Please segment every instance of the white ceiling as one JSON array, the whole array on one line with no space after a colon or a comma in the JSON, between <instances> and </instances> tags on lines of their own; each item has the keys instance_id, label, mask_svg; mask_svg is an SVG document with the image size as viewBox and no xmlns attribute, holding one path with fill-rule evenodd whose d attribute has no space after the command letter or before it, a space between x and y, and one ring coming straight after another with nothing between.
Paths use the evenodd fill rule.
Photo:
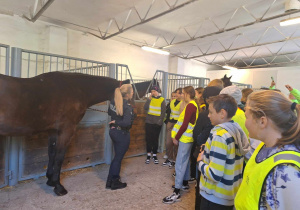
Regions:
<instances>
[{"instance_id":1,"label":"white ceiling","mask_svg":"<svg viewBox=\"0 0 300 210\"><path fill-rule=\"evenodd\" d=\"M48 7L39 19L73 29L89 33L103 39L112 39L138 46L147 45L166 50L172 54L187 59L194 59L205 63L223 66L225 64L242 68L251 68L275 66L298 65L300 58L300 30L299 25L284 27L279 27L279 21L286 18L300 16L300 10L295 11L290 15L285 14L285 0L164 0L54 0L52 4ZM0 13L7 14L15 14L30 17L30 11L34 6L35 0L0 0ZM147 20L155 16L160 16L143 24L142 18ZM172 5L180 8L172 10ZM38 5L38 10L42 5ZM126 28L138 24L128 29ZM123 26L124 31L120 30ZM110 28L108 26L111 20ZM45 0L37 0L40 2Z\"/></svg>"}]
</instances>

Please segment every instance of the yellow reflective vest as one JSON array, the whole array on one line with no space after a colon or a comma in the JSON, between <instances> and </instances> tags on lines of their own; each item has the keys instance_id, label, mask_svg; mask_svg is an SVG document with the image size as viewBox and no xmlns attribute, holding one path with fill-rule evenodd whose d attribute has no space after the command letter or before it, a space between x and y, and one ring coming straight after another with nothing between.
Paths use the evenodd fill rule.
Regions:
<instances>
[{"instance_id":1,"label":"yellow reflective vest","mask_svg":"<svg viewBox=\"0 0 300 210\"><path fill-rule=\"evenodd\" d=\"M238 210L254 210L259 209L262 188L265 180L272 169L277 166L281 164L293 164L300 168L300 153L293 151L285 151L279 152L271 156L259 163L256 163L256 157L257 155L264 145L262 142L256 149L251 157L248 162L245 169L242 183L239 189L235 198L235 208Z\"/></svg>"},{"instance_id":2,"label":"yellow reflective vest","mask_svg":"<svg viewBox=\"0 0 300 210\"><path fill-rule=\"evenodd\" d=\"M171 101L170 104L171 114L170 112L170 117L171 121L172 119L174 120L178 120L180 113L180 106L182 102L181 100L175 107L175 105L176 99L175 99Z\"/></svg>"},{"instance_id":3,"label":"yellow reflective vest","mask_svg":"<svg viewBox=\"0 0 300 210\"><path fill-rule=\"evenodd\" d=\"M179 140L180 141L184 143L189 143L194 141L193 136L193 130L195 126L198 116L198 111L199 113L198 107L195 101L193 100L188 103L192 103L197 109L196 115L195 124L193 124L189 123L187 128L185 132L184 132ZM186 106L180 115L178 120L177 122L174 126L171 133L171 137L174 138L182 125L185 117L185 111L187 106Z\"/></svg>"},{"instance_id":4,"label":"yellow reflective vest","mask_svg":"<svg viewBox=\"0 0 300 210\"><path fill-rule=\"evenodd\" d=\"M149 105L148 115L149 113L149 115L160 116L161 114L161 105L164 100L164 98L163 97L157 98L152 97L151 101Z\"/></svg>"}]
</instances>

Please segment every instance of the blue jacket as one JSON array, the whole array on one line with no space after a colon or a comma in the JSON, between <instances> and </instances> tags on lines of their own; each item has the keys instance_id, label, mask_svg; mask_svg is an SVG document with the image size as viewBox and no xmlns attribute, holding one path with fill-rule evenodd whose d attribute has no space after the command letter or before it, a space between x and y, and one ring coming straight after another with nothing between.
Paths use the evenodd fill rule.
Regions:
<instances>
[{"instance_id":1,"label":"blue jacket","mask_svg":"<svg viewBox=\"0 0 300 210\"><path fill-rule=\"evenodd\" d=\"M116 125L126 129L130 129L132 125L134 119L134 115L132 106L129 104L127 100L123 99L123 116L120 116L116 114L116 109L114 100L111 101L108 111L108 113L111 117L112 122L114 119Z\"/></svg>"}]
</instances>

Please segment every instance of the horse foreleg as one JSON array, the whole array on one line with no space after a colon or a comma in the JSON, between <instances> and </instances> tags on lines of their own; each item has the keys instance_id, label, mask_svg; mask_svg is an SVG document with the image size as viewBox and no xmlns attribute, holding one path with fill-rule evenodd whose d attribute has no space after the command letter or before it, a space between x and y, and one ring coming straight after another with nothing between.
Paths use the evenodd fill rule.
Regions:
<instances>
[{"instance_id":1,"label":"horse foreleg","mask_svg":"<svg viewBox=\"0 0 300 210\"><path fill-rule=\"evenodd\" d=\"M61 168L64 158L67 148L68 147L72 137L75 130L76 129L66 129L68 130L63 130L59 136L57 141L55 151L56 149L55 156L53 166L52 184L55 186L54 191L57 195L61 196L67 194L68 192L60 182L60 176Z\"/></svg>"},{"instance_id":2,"label":"horse foreleg","mask_svg":"<svg viewBox=\"0 0 300 210\"><path fill-rule=\"evenodd\" d=\"M56 149L57 137L58 137L57 132L56 133L50 134L49 133L48 146L48 153L49 159L47 171L46 176L48 178L47 185L52 186L54 186L54 183L52 181L52 177L54 172L53 167L56 153Z\"/></svg>"}]
</instances>

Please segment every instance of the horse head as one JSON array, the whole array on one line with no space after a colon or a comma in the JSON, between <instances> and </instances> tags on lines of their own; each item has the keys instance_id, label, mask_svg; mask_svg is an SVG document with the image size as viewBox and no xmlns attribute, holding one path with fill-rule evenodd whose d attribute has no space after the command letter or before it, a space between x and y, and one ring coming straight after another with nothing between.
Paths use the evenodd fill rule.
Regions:
<instances>
[{"instance_id":1,"label":"horse head","mask_svg":"<svg viewBox=\"0 0 300 210\"><path fill-rule=\"evenodd\" d=\"M227 77L226 73L223 78L220 79L222 80L224 84L224 88L228 86L231 86L232 84L232 82L230 80L232 77L233 76Z\"/></svg>"}]
</instances>

